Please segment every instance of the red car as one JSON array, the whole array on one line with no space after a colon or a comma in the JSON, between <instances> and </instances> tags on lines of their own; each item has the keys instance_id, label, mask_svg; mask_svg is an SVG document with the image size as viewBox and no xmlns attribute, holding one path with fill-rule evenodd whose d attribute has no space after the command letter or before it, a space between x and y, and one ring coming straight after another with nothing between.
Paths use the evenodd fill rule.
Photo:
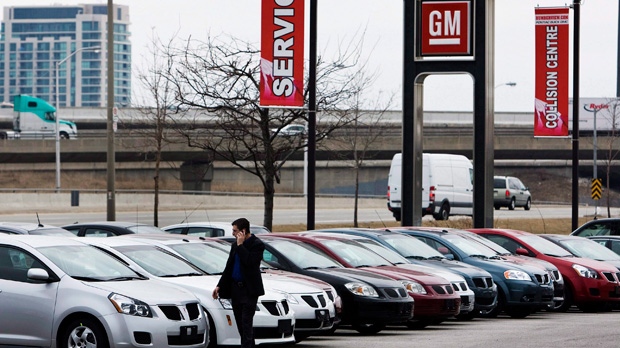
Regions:
<instances>
[{"instance_id":1,"label":"red car","mask_svg":"<svg viewBox=\"0 0 620 348\"><path fill-rule=\"evenodd\" d=\"M346 267L360 269L401 281L407 289L410 295L415 301L413 321L408 322L408 328L422 328L430 324L438 323L448 318L458 315L461 302L461 298L454 290L449 281L442 277L412 269L405 269L394 265L364 246L350 238L344 238L340 235L332 235L324 233L301 232L299 233L280 233L261 236L267 238L290 238L310 244L320 249Z\"/></svg>"},{"instance_id":2,"label":"red car","mask_svg":"<svg viewBox=\"0 0 620 348\"><path fill-rule=\"evenodd\" d=\"M515 254L533 257L547 261L555 265L560 271L564 279L564 304L557 309L564 312L573 304L583 311L595 311L616 306L620 301L620 273L616 267L607 263L590 259L576 257L557 245L535 234L523 231L504 229L479 228L469 230L487 238Z\"/></svg>"}]
</instances>

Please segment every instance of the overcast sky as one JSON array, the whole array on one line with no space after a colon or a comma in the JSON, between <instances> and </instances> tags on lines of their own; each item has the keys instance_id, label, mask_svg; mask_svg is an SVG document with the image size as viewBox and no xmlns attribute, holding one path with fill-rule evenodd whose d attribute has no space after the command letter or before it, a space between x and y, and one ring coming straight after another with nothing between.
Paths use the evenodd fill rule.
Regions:
<instances>
[{"instance_id":1,"label":"overcast sky","mask_svg":"<svg viewBox=\"0 0 620 348\"><path fill-rule=\"evenodd\" d=\"M198 40L209 35L228 34L260 45L260 0L176 0L172 1L134 0L116 0L115 3L130 5L130 12L134 67L139 66L146 55L146 46L154 32L165 41L177 31L179 37L186 38L190 35ZM366 29L365 46L370 64L380 75L374 87L378 90L397 93L395 108L401 107L402 82L403 0L318 0L318 51L328 56L336 50L340 41L353 39L360 30ZM495 85L516 81L515 87L503 86L496 88L495 109L499 111L533 111L534 103L534 9L537 5L542 7L563 6L572 0L495 0L496 7ZM618 0L582 0L581 13L580 96L585 97L613 97L616 93L618 14ZM431 76L426 80L424 94L424 109L429 110L471 111L473 107L473 90L471 78L465 75ZM75 5L81 3L107 4L107 1L64 0L60 1L28 0L2 0L1 6ZM135 77L132 82L135 93L140 94L139 83ZM571 48L573 14L571 10Z\"/></svg>"}]
</instances>

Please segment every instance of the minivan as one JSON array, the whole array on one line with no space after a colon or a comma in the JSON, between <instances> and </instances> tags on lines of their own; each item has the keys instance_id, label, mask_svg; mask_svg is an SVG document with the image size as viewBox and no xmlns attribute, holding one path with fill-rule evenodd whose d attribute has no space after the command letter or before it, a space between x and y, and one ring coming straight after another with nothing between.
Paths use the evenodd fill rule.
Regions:
<instances>
[{"instance_id":1,"label":"minivan","mask_svg":"<svg viewBox=\"0 0 620 348\"><path fill-rule=\"evenodd\" d=\"M437 220L447 220L450 215L473 215L473 164L464 155L424 153L423 158L422 181L422 216L430 214ZM401 220L402 153L398 153L393 156L388 177L388 207L397 221Z\"/></svg>"}]
</instances>

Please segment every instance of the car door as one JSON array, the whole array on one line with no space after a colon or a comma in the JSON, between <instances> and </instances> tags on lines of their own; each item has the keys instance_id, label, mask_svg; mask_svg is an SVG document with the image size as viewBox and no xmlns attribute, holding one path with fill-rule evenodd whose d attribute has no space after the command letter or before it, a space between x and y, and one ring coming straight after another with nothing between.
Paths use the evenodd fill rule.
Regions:
<instances>
[{"instance_id":1,"label":"car door","mask_svg":"<svg viewBox=\"0 0 620 348\"><path fill-rule=\"evenodd\" d=\"M517 206L525 206L528 197L527 190L524 184L517 178L513 178L512 180L518 193L516 196L517 198Z\"/></svg>"},{"instance_id":2,"label":"car door","mask_svg":"<svg viewBox=\"0 0 620 348\"><path fill-rule=\"evenodd\" d=\"M28 280L26 275L29 268L44 268L50 273L51 271L43 266L39 261L26 251L8 245L0 245L0 346L51 346L51 339L58 282L44 283Z\"/></svg>"}]
</instances>

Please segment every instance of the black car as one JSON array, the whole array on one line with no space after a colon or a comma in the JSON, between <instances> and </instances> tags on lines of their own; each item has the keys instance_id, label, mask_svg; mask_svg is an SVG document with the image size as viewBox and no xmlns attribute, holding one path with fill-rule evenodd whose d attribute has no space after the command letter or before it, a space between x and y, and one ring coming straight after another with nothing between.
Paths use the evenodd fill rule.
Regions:
<instances>
[{"instance_id":1,"label":"black car","mask_svg":"<svg viewBox=\"0 0 620 348\"><path fill-rule=\"evenodd\" d=\"M589 221L580 226L571 233L571 235L576 236L584 237L595 236L616 235L620 235L620 218L607 218L603 219L598 219Z\"/></svg>"},{"instance_id":2,"label":"black car","mask_svg":"<svg viewBox=\"0 0 620 348\"><path fill-rule=\"evenodd\" d=\"M270 266L283 270L314 277L330 284L335 288L342 301L342 309L340 326L351 326L360 333L367 334L379 333L387 324L404 324L414 317L414 301L411 297L402 283L384 276L362 270L346 268L316 247L299 241L282 238L276 238L266 234L257 236L265 243L265 250L263 258ZM224 237L225 240L232 241L232 239Z\"/></svg>"},{"instance_id":3,"label":"black car","mask_svg":"<svg viewBox=\"0 0 620 348\"><path fill-rule=\"evenodd\" d=\"M620 255L620 236L615 236L606 235L602 236L596 236L586 237L606 247L616 253Z\"/></svg>"},{"instance_id":4,"label":"black car","mask_svg":"<svg viewBox=\"0 0 620 348\"><path fill-rule=\"evenodd\" d=\"M41 223L13 222L0 222L0 233L7 234L15 234L38 235L65 236L72 237L73 235L68 231L62 228L54 226L41 224Z\"/></svg>"},{"instance_id":5,"label":"black car","mask_svg":"<svg viewBox=\"0 0 620 348\"><path fill-rule=\"evenodd\" d=\"M108 221L102 222L76 223L73 224L62 226L62 228L70 232L74 235L80 237L109 237L128 234L149 234L156 233L165 234L165 232L157 227L147 224L132 222Z\"/></svg>"}]
</instances>

